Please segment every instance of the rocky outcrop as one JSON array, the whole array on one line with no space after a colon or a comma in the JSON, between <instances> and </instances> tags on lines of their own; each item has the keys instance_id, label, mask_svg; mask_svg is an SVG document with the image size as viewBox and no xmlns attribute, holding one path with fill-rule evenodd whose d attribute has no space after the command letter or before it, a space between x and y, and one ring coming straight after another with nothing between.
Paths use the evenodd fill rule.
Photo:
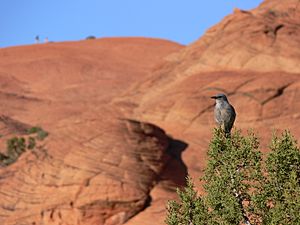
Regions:
<instances>
[{"instance_id":1,"label":"rocky outcrop","mask_svg":"<svg viewBox=\"0 0 300 225\"><path fill-rule=\"evenodd\" d=\"M299 88L299 28L300 5L298 0L267 0L256 9L247 11L237 9L205 34L201 39L185 47L170 42L152 39L122 38L93 40L71 43L53 43L23 47L0 49L0 89L1 111L5 116L0 118L0 130L4 135L3 140L14 133L22 135L22 130L29 126L39 125L49 131L49 136L37 150L25 152L14 164L0 168L0 224L17 224L68 224L141 225L164 224L166 200L176 198L175 187L184 184L187 170L197 181L206 165L206 150L214 127L213 110L214 102L208 97L219 92L226 92L237 113L235 128L245 132L252 128L261 138L263 152L274 130L290 129L296 138L300 139Z\"/></svg>"},{"instance_id":2,"label":"rocky outcrop","mask_svg":"<svg viewBox=\"0 0 300 225\"><path fill-rule=\"evenodd\" d=\"M278 71L294 73L299 73L300 71L298 64L300 53L298 46L300 41L299 32L300 5L298 0L289 0L285 1L269 0L263 3L257 8L253 10L247 11L236 9L233 14L227 16L219 23L208 30L204 36L181 51L177 56L173 58L176 70L182 76L199 72L205 70L215 71L216 70L225 70L254 71L261 72Z\"/></svg>"},{"instance_id":3,"label":"rocky outcrop","mask_svg":"<svg viewBox=\"0 0 300 225\"><path fill-rule=\"evenodd\" d=\"M6 115L0 116L1 148L5 154L6 140L14 136L26 135L29 128L39 126L49 131L49 136L33 150L25 152L12 164L0 168L0 224L10 225L17 224L73 224L98 224L113 225L122 224L137 214L151 203L150 191L154 188L170 165L174 164L174 157L170 153L173 148L174 142L163 130L153 124L125 118L122 107L115 107L110 104L113 97L118 96L133 82L140 80L148 74L152 67L169 54L181 48L178 44L160 40L131 38L115 38L70 43L57 43L0 49L0 89L1 111Z\"/></svg>"},{"instance_id":4,"label":"rocky outcrop","mask_svg":"<svg viewBox=\"0 0 300 225\"><path fill-rule=\"evenodd\" d=\"M121 120L107 121L103 118L99 119L89 117L85 120L77 121L75 126L65 120L57 130L53 130L46 145L32 152L27 152L14 164L0 170L1 199L0 201L1 209L0 222L4 224L122 224L147 206L151 200L149 196L149 192L157 182L160 175L169 158L167 151L169 144L169 139L163 131L154 125L130 120Z\"/></svg>"}]
</instances>

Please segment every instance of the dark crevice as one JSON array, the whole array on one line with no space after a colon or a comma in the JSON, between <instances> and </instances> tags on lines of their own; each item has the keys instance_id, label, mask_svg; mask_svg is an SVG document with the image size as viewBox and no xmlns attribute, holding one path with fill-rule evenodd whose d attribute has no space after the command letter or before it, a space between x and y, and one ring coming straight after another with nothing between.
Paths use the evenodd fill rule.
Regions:
<instances>
[{"instance_id":1,"label":"dark crevice","mask_svg":"<svg viewBox=\"0 0 300 225\"><path fill-rule=\"evenodd\" d=\"M270 44L270 46L273 46L275 43L277 39L278 31L284 27L284 24L279 24L274 27L267 26L264 30L264 34L270 37L272 40Z\"/></svg>"},{"instance_id":2,"label":"dark crevice","mask_svg":"<svg viewBox=\"0 0 300 225\"><path fill-rule=\"evenodd\" d=\"M275 94L265 100L260 103L263 105L264 105L269 102L283 95L286 88L290 86L290 84L288 84L278 89L277 90Z\"/></svg>"},{"instance_id":3,"label":"dark crevice","mask_svg":"<svg viewBox=\"0 0 300 225\"><path fill-rule=\"evenodd\" d=\"M275 27L273 32L275 36L276 36L279 30L285 26L282 24L280 24Z\"/></svg>"},{"instance_id":4,"label":"dark crevice","mask_svg":"<svg viewBox=\"0 0 300 225\"><path fill-rule=\"evenodd\" d=\"M148 195L144 203L144 205L142 209L140 210L143 211L144 210L150 206L151 206L152 199L151 195Z\"/></svg>"}]
</instances>

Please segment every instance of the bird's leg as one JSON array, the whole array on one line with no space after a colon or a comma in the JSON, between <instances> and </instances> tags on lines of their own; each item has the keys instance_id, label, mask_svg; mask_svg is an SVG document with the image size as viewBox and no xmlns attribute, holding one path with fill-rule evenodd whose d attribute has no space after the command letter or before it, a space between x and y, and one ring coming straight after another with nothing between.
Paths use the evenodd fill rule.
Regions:
<instances>
[{"instance_id":1,"label":"bird's leg","mask_svg":"<svg viewBox=\"0 0 300 225\"><path fill-rule=\"evenodd\" d=\"M230 130L229 132L228 132L225 126L225 123L222 123L220 126L220 127L224 133L226 138L230 138L231 136Z\"/></svg>"},{"instance_id":2,"label":"bird's leg","mask_svg":"<svg viewBox=\"0 0 300 225\"><path fill-rule=\"evenodd\" d=\"M227 138L231 138L231 133L229 132L225 132L225 137Z\"/></svg>"},{"instance_id":3,"label":"bird's leg","mask_svg":"<svg viewBox=\"0 0 300 225\"><path fill-rule=\"evenodd\" d=\"M220 127L221 127L221 128L225 133L225 123L222 123Z\"/></svg>"}]
</instances>

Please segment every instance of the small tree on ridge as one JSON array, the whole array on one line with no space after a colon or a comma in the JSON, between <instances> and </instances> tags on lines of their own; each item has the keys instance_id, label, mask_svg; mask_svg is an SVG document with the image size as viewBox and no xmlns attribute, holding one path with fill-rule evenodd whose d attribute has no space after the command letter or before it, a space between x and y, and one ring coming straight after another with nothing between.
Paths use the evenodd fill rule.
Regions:
<instances>
[{"instance_id":1,"label":"small tree on ridge","mask_svg":"<svg viewBox=\"0 0 300 225\"><path fill-rule=\"evenodd\" d=\"M194 189L192 181L188 179L187 186L184 190L178 191L179 197L179 202L173 201L169 202L167 209L167 217L165 221L168 225L238 225L242 224L253 225L289 224L293 225L300 224L300 152L294 139L289 132L284 132L281 137L274 137L270 147L271 151L265 163L263 163L257 137L251 133L243 137L239 131L233 132L230 138L225 137L224 133L219 129L215 129L208 151L208 164L202 179L205 181L204 188L207 195L199 196ZM183 220L182 218L199 218L195 219Z\"/></svg>"}]
</instances>

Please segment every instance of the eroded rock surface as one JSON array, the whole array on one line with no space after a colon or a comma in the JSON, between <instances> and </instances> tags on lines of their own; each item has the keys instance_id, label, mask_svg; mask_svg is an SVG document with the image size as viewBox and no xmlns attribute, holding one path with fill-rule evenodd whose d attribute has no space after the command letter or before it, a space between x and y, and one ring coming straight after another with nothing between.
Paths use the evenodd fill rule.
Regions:
<instances>
[{"instance_id":1,"label":"eroded rock surface","mask_svg":"<svg viewBox=\"0 0 300 225\"><path fill-rule=\"evenodd\" d=\"M75 126L65 121L60 123L61 127L53 130L44 148L38 149L32 152L26 152L15 164L1 169L0 177L1 193L1 212L0 219L3 224L116 224L122 224L147 206L150 200L149 193L156 183L164 166L168 160L167 150L169 145L168 138L162 130L150 124L127 120L120 121L116 120L107 121L89 116L86 120L77 121Z\"/></svg>"},{"instance_id":2,"label":"eroded rock surface","mask_svg":"<svg viewBox=\"0 0 300 225\"><path fill-rule=\"evenodd\" d=\"M186 47L165 41L149 39L104 39L72 43L53 43L0 50L0 95L1 105L0 130L5 137L16 131L14 124L39 125L49 131L49 137L43 142L43 148L23 154L19 160L11 166L0 169L0 224L70 224L141 225L164 224L166 201L175 197L175 187L184 184L184 178L188 172L197 180L205 167L207 147L215 124L213 117L214 102L208 97L220 92L226 93L237 112L235 128L244 130L253 129L261 138L263 152L267 150L266 146L274 130L290 129L296 138L300 139L299 114L300 61L299 38L300 5L298 0L267 0L256 9L247 11L237 9L205 34L202 38Z\"/></svg>"},{"instance_id":3,"label":"eroded rock surface","mask_svg":"<svg viewBox=\"0 0 300 225\"><path fill-rule=\"evenodd\" d=\"M0 90L1 110L3 114L0 118L1 146L4 151L6 140L11 137L25 135L30 127L39 126L48 131L49 135L36 150L24 152L14 164L0 168L0 223L5 225L22 224L49 224L72 225L81 224L113 225L122 224L148 206L151 201L150 192L159 181L168 164L172 162L172 157L169 153L172 140L163 130L152 124L125 118L121 108L110 105L112 98L121 94L128 85L145 77L152 67L169 54L181 48L178 44L160 40L131 38L117 38L69 43L57 43L0 49Z\"/></svg>"}]
</instances>

